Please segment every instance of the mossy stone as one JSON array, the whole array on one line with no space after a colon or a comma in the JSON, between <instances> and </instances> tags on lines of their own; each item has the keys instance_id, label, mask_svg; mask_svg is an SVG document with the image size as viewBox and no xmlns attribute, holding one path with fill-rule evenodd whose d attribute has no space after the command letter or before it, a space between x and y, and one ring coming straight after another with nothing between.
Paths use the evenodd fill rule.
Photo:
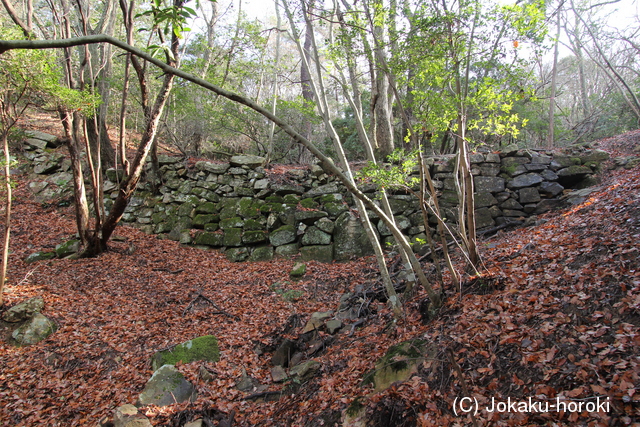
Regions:
<instances>
[{"instance_id":1,"label":"mossy stone","mask_svg":"<svg viewBox=\"0 0 640 427\"><path fill-rule=\"evenodd\" d=\"M289 257L297 255L299 252L299 247L297 243L289 243L291 244L286 244L275 248L275 254L278 256L285 257Z\"/></svg>"},{"instance_id":2,"label":"mossy stone","mask_svg":"<svg viewBox=\"0 0 640 427\"><path fill-rule=\"evenodd\" d=\"M245 260L249 257L249 249L246 247L238 247L236 248L231 248L225 251L225 254L228 259L233 262L241 262Z\"/></svg>"},{"instance_id":3,"label":"mossy stone","mask_svg":"<svg viewBox=\"0 0 640 427\"><path fill-rule=\"evenodd\" d=\"M238 203L237 212L240 217L245 218L254 218L260 216L261 212L261 207L264 202L258 199L248 198L250 197L246 197L241 199Z\"/></svg>"},{"instance_id":4,"label":"mossy stone","mask_svg":"<svg viewBox=\"0 0 640 427\"><path fill-rule=\"evenodd\" d=\"M257 231L266 229L266 221L263 216L259 219L247 219L244 221L244 225L243 227L245 231Z\"/></svg>"},{"instance_id":5,"label":"mossy stone","mask_svg":"<svg viewBox=\"0 0 640 427\"><path fill-rule=\"evenodd\" d=\"M306 198L301 200L300 200L299 204L304 208L309 209L314 209L318 208L319 204L311 198Z\"/></svg>"},{"instance_id":6,"label":"mossy stone","mask_svg":"<svg viewBox=\"0 0 640 427\"><path fill-rule=\"evenodd\" d=\"M233 217L231 218L227 218L220 220L220 221L219 225L222 230L233 228L242 228L244 224L243 218L239 217Z\"/></svg>"},{"instance_id":7,"label":"mossy stone","mask_svg":"<svg viewBox=\"0 0 640 427\"><path fill-rule=\"evenodd\" d=\"M197 392L194 386L188 381L184 377L173 365L167 364L157 367L156 371L149 380L145 386L136 403L139 406L153 405L164 406L187 401L195 401L197 396Z\"/></svg>"},{"instance_id":8,"label":"mossy stone","mask_svg":"<svg viewBox=\"0 0 640 427\"><path fill-rule=\"evenodd\" d=\"M152 367L154 371L164 365L174 365L179 362L184 363L188 363L196 361L206 361L215 362L219 361L220 357L218 342L217 338L212 335L198 337L175 346L170 349L157 352L152 358Z\"/></svg>"},{"instance_id":9,"label":"mossy stone","mask_svg":"<svg viewBox=\"0 0 640 427\"><path fill-rule=\"evenodd\" d=\"M224 230L224 236L223 240L224 246L232 246L236 247L241 246L242 242L243 231L242 228L229 228Z\"/></svg>"},{"instance_id":10,"label":"mossy stone","mask_svg":"<svg viewBox=\"0 0 640 427\"><path fill-rule=\"evenodd\" d=\"M218 230L219 228L219 223L208 223L204 225L204 230L210 232L214 232Z\"/></svg>"},{"instance_id":11,"label":"mossy stone","mask_svg":"<svg viewBox=\"0 0 640 427\"><path fill-rule=\"evenodd\" d=\"M299 262L294 265L294 266L290 272L290 276L292 277L296 277L298 278L303 276L306 272L306 264Z\"/></svg>"},{"instance_id":12,"label":"mossy stone","mask_svg":"<svg viewBox=\"0 0 640 427\"><path fill-rule=\"evenodd\" d=\"M331 218L335 218L341 214L349 209L348 206L343 203L326 203L324 206L324 210L328 213Z\"/></svg>"},{"instance_id":13,"label":"mossy stone","mask_svg":"<svg viewBox=\"0 0 640 427\"><path fill-rule=\"evenodd\" d=\"M425 359L435 357L437 349L434 345L428 345L424 340L414 339L391 346L383 357L376 362L376 368L372 371L365 375L362 385L373 384L376 392L384 390L396 382L402 382L407 380L417 372L418 368Z\"/></svg>"},{"instance_id":14,"label":"mossy stone","mask_svg":"<svg viewBox=\"0 0 640 427\"><path fill-rule=\"evenodd\" d=\"M331 263L334 258L334 247L332 243L328 245L323 245L303 246L300 250L302 260L306 261L315 260L326 263Z\"/></svg>"},{"instance_id":15,"label":"mossy stone","mask_svg":"<svg viewBox=\"0 0 640 427\"><path fill-rule=\"evenodd\" d=\"M251 253L248 259L250 262L267 261L272 260L274 256L274 251L273 247L269 246L262 246L260 247L256 247Z\"/></svg>"},{"instance_id":16,"label":"mossy stone","mask_svg":"<svg viewBox=\"0 0 640 427\"><path fill-rule=\"evenodd\" d=\"M284 203L284 199L282 196L274 195L270 195L265 198L265 201L268 203L277 203L281 204Z\"/></svg>"},{"instance_id":17,"label":"mossy stone","mask_svg":"<svg viewBox=\"0 0 640 427\"><path fill-rule=\"evenodd\" d=\"M242 238L243 243L248 244L254 244L263 242L267 241L267 232L263 230L258 230L254 231L245 231Z\"/></svg>"},{"instance_id":18,"label":"mossy stone","mask_svg":"<svg viewBox=\"0 0 640 427\"><path fill-rule=\"evenodd\" d=\"M224 234L220 233L207 232L203 232L196 235L194 242L196 245L219 246L223 246Z\"/></svg>"},{"instance_id":19,"label":"mossy stone","mask_svg":"<svg viewBox=\"0 0 640 427\"><path fill-rule=\"evenodd\" d=\"M284 203L297 205L300 201L300 196L293 194L286 194L284 197Z\"/></svg>"},{"instance_id":20,"label":"mossy stone","mask_svg":"<svg viewBox=\"0 0 640 427\"><path fill-rule=\"evenodd\" d=\"M77 253L80 247L80 241L75 239L74 240L70 240L64 243L57 245L55 249L55 252L58 258L63 258L73 254Z\"/></svg>"},{"instance_id":21,"label":"mossy stone","mask_svg":"<svg viewBox=\"0 0 640 427\"><path fill-rule=\"evenodd\" d=\"M210 202L206 202L201 204L196 207L196 213L201 214L213 214L217 212L218 210L216 203Z\"/></svg>"},{"instance_id":22,"label":"mossy stone","mask_svg":"<svg viewBox=\"0 0 640 427\"><path fill-rule=\"evenodd\" d=\"M194 217L193 222L193 224L192 224L194 228L200 228L200 229L204 228L206 224L212 223L216 222L219 218L219 216L214 214L198 214Z\"/></svg>"},{"instance_id":23,"label":"mossy stone","mask_svg":"<svg viewBox=\"0 0 640 427\"><path fill-rule=\"evenodd\" d=\"M284 225L270 233L269 238L271 244L276 247L291 243L296 240L296 230L294 226L290 225Z\"/></svg>"},{"instance_id":24,"label":"mossy stone","mask_svg":"<svg viewBox=\"0 0 640 427\"><path fill-rule=\"evenodd\" d=\"M56 257L56 256L55 252L46 252L40 251L42 252L37 252L29 255L25 260L27 264L42 260L46 260L51 259Z\"/></svg>"},{"instance_id":25,"label":"mossy stone","mask_svg":"<svg viewBox=\"0 0 640 427\"><path fill-rule=\"evenodd\" d=\"M337 193L338 194L326 194L316 197L315 200L322 204L331 203L340 203L343 201L343 197L341 194Z\"/></svg>"}]
</instances>

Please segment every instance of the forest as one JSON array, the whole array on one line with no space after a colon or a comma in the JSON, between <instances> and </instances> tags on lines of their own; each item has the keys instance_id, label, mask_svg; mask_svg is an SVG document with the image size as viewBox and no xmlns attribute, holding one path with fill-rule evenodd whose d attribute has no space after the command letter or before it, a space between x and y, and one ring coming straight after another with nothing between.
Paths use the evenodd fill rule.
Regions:
<instances>
[{"instance_id":1,"label":"forest","mask_svg":"<svg viewBox=\"0 0 640 427\"><path fill-rule=\"evenodd\" d=\"M276 0L269 2L234 0L22 0L1 0L0 17L0 134L3 146L2 261L0 269L0 419L3 425L198 426L634 425L640 421L638 230L639 226L640 26L637 5L626 1L533 0L492 2L476 0ZM198 183L180 215L209 214L211 236L229 233L222 224L239 220L241 203L261 198L263 218L242 219L242 224L263 221L270 233L279 226L333 233L335 217L308 223L322 201L339 200L367 240L373 255L336 263L302 259L296 252L264 261L235 263L213 249L188 247L122 224L143 193L168 201L167 181L179 175ZM589 179L576 186L559 186L552 210L530 211L532 218L480 229L481 195L513 209L526 209L523 185L480 194L478 175L529 177L548 167L549 182L563 172ZM68 171L69 181L44 184L69 190L47 201L37 197L37 165L53 158ZM286 177L310 174L345 189L344 194L295 193ZM159 400L149 399L152 379L168 369L180 386ZM39 343L24 341L24 327L35 319L42 320L51 335ZM236 191L231 174L245 174L248 180L272 179L260 189ZM412 200L411 225L424 239L409 238L397 200ZM74 253L54 254L72 240L78 242ZM526 193L546 198L539 180ZM183 231L196 239L204 232L189 226ZM237 206L219 201L224 192Z\"/></svg>"}]
</instances>

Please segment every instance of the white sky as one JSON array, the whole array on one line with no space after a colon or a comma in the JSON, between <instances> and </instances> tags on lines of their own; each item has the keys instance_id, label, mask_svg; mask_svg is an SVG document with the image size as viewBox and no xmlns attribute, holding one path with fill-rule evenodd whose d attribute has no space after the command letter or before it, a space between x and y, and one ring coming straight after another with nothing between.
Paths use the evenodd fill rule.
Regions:
<instances>
[{"instance_id":1,"label":"white sky","mask_svg":"<svg viewBox=\"0 0 640 427\"><path fill-rule=\"evenodd\" d=\"M247 14L250 19L255 18L262 22L265 26L274 25L275 19L275 11L274 0L219 0L217 2L220 13L227 11L227 20L233 20L237 15L238 5L240 1L242 2L242 10ZM603 6L603 10L611 14L608 20L609 26L616 27L620 29L628 28L633 25L640 28L640 3L636 0L619 0L618 2L609 5ZM549 22L549 35L555 34L555 22ZM514 3L516 0L495 0L500 3L505 4ZM590 0L591 4L600 4L610 0ZM561 48L561 56L566 56L570 52L565 48ZM283 15L283 25L287 25Z\"/></svg>"}]
</instances>

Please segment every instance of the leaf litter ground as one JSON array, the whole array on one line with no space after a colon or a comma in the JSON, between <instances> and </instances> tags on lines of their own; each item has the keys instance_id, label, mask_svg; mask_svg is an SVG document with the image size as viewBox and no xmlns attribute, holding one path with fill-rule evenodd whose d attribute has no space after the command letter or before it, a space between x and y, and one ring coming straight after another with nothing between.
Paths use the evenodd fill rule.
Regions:
<instances>
[{"instance_id":1,"label":"leaf litter ground","mask_svg":"<svg viewBox=\"0 0 640 427\"><path fill-rule=\"evenodd\" d=\"M372 315L352 333L341 333L328 349L314 356L323 366L321 375L301 386L298 392L274 402L250 402L235 386L245 373L275 391L283 387L270 381L270 354L255 351L268 346L294 313L306 319L312 312L334 310L342 293L375 282L373 258L338 264L308 263L308 272L300 282L288 279L293 260L234 264L216 252L184 247L125 226L117 229L122 239L111 243L109 251L94 259L41 261L27 266L22 260L35 251L50 250L75 234L73 209L39 205L30 197L26 182L18 176L5 308L38 294L45 298L44 313L61 327L45 341L31 347L17 348L0 342L0 421L6 426L92 426L120 405L134 402L152 372L149 360L155 351L209 333L219 337L222 357L220 363L191 363L178 367L199 389L196 403L143 408L154 425L177 425L170 420L214 410L235 414L235 426L314 426L338 424L342 411L356 399L365 406L370 426L527 425L633 425L639 422L640 270L638 263L640 232L640 169L636 169L607 172L600 189L579 206L542 216L539 225L496 236L482 242L485 269L480 277L468 278L462 299L447 288L448 299L438 317L426 323L420 318L425 296L419 294L406 304L406 319L391 329L392 316L382 303L373 304ZM438 345L437 356L424 362L410 380L379 393L359 383L391 344L418 337ZM454 414L453 400L464 396L463 388L485 408L493 400L590 402L599 396L610 403L609 412L480 412L476 416ZM638 144L639 132L603 141L602 147L625 153ZM285 281L287 289L304 292L299 300L286 300L274 284ZM214 375L206 382L198 372L202 366ZM191 305L198 293L212 300L217 308L202 299Z\"/></svg>"}]
</instances>

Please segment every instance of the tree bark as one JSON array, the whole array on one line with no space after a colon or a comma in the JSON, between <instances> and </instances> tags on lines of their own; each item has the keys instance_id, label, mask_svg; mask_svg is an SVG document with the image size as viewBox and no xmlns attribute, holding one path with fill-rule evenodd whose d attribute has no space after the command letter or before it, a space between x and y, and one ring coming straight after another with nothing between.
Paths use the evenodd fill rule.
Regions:
<instances>
[{"instance_id":1,"label":"tree bark","mask_svg":"<svg viewBox=\"0 0 640 427\"><path fill-rule=\"evenodd\" d=\"M554 145L555 119L555 110L557 82L559 46L559 42L561 27L561 10L557 9L557 25L556 40L554 46L554 56L552 68L551 89L549 111L549 125L546 144L546 149L552 149Z\"/></svg>"}]
</instances>

